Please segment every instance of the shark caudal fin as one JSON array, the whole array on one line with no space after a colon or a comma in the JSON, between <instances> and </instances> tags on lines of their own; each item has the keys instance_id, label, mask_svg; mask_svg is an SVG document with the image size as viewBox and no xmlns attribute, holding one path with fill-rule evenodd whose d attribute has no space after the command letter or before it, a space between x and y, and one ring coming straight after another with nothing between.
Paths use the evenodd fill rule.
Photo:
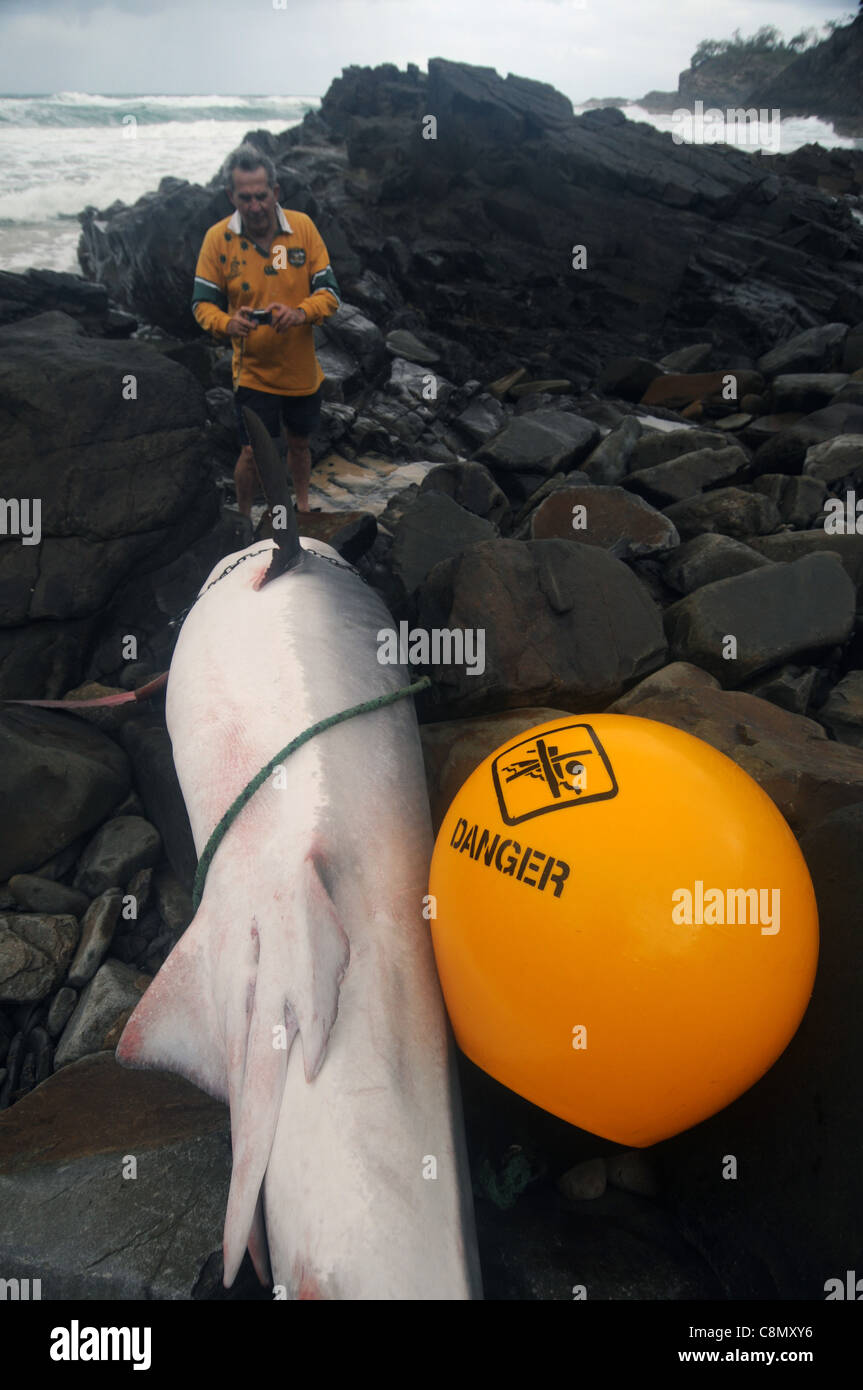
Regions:
<instances>
[{"instance_id":1,"label":"shark caudal fin","mask_svg":"<svg viewBox=\"0 0 863 1390\"><path fill-rule=\"evenodd\" d=\"M125 1065L161 1068L180 1074L230 1105L233 1161L224 1232L224 1286L232 1285L247 1245L262 1283L269 1277L260 1195L283 1099L288 1059L295 1036L300 1035L306 1080L311 1082L323 1063L330 1032L338 1012L339 988L349 960L349 942L310 854L286 887L281 912L273 902L244 923L224 920L216 893L205 894L199 911L132 1014L117 1047L117 1059Z\"/></svg>"}]
</instances>

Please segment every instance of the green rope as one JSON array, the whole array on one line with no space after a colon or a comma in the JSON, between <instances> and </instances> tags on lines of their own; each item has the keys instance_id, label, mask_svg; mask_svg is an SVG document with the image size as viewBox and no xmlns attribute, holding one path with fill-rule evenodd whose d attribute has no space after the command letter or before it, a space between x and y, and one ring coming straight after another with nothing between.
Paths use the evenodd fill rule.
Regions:
<instances>
[{"instance_id":1,"label":"green rope","mask_svg":"<svg viewBox=\"0 0 863 1390\"><path fill-rule=\"evenodd\" d=\"M371 699L318 721L290 742L265 765L245 787L229 807L212 832L200 858L195 877L193 892L193 907L196 912L200 903L208 870L217 849L228 830L243 808L282 760L317 734L354 716L381 708L429 687L432 682L427 675L406 687Z\"/></svg>"}]
</instances>

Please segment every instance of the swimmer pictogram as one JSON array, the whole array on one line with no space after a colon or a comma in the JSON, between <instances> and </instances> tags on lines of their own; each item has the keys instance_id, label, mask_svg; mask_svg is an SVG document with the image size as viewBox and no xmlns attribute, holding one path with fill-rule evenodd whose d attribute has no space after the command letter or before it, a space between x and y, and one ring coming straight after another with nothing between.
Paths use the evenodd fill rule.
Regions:
<instances>
[{"instance_id":1,"label":"swimmer pictogram","mask_svg":"<svg viewBox=\"0 0 863 1390\"><path fill-rule=\"evenodd\" d=\"M618 785L607 754L591 726L587 724L576 724L535 734L507 748L494 759L492 775L501 815L506 823L512 825L548 812L607 799L618 794Z\"/></svg>"}]
</instances>

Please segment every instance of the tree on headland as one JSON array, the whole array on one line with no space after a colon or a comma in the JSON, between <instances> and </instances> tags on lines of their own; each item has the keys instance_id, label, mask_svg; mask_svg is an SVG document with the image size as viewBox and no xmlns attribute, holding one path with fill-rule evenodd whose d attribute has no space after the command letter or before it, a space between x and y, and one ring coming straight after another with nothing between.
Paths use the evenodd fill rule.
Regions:
<instances>
[{"instance_id":1,"label":"tree on headland","mask_svg":"<svg viewBox=\"0 0 863 1390\"><path fill-rule=\"evenodd\" d=\"M786 42L783 38L780 30L773 25L764 25L748 38L744 38L739 28L735 30L731 39L704 39L697 47L691 58L691 68L696 68L707 60L723 56L743 57L754 54L785 54L790 59L815 46L849 23L854 21L854 14L849 14L839 19L829 20L822 27L822 35L816 28L808 28L801 31ZM863 0L859 0L859 10L863 14Z\"/></svg>"}]
</instances>

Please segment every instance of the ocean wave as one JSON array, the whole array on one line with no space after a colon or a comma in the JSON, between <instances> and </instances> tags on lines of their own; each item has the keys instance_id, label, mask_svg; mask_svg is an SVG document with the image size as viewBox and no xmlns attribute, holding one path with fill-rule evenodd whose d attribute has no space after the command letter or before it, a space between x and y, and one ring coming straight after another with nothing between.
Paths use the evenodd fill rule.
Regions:
<instances>
[{"instance_id":1,"label":"ocean wave","mask_svg":"<svg viewBox=\"0 0 863 1390\"><path fill-rule=\"evenodd\" d=\"M125 116L133 115L138 123L148 125L192 122L202 120L244 120L250 122L299 119L309 110L316 109L321 100L316 96L243 96L214 94L187 96L145 95L113 96L76 92L63 92L44 96L0 96L0 126L32 127L101 127L120 124Z\"/></svg>"}]
</instances>

